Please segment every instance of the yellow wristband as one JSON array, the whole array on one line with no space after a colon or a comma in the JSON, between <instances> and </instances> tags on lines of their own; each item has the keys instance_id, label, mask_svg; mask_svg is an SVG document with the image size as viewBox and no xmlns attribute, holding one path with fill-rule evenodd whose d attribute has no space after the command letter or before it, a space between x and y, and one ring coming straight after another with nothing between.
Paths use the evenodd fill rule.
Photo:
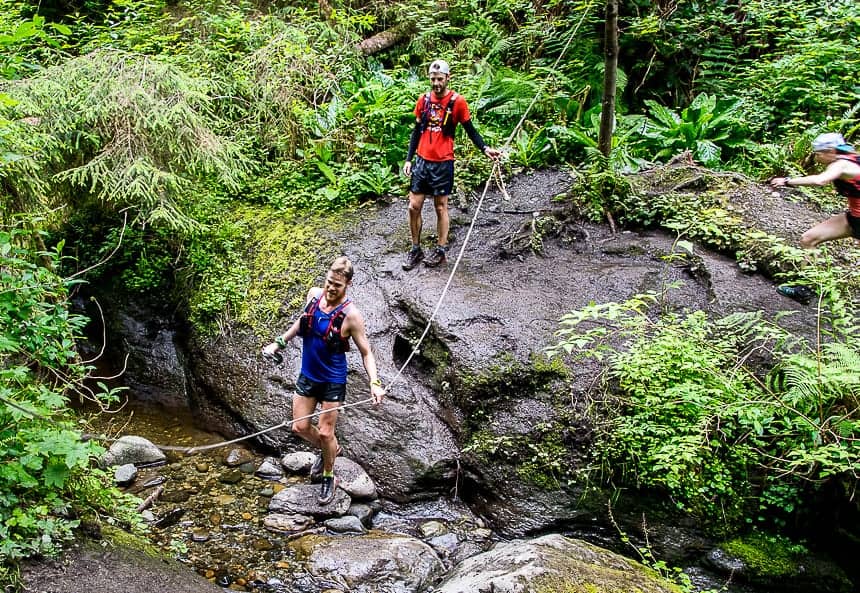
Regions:
<instances>
[{"instance_id":1,"label":"yellow wristband","mask_svg":"<svg viewBox=\"0 0 860 593\"><path fill-rule=\"evenodd\" d=\"M374 379L376 380L371 381L370 385L373 386L382 386L382 384L380 380L378 379Z\"/></svg>"}]
</instances>

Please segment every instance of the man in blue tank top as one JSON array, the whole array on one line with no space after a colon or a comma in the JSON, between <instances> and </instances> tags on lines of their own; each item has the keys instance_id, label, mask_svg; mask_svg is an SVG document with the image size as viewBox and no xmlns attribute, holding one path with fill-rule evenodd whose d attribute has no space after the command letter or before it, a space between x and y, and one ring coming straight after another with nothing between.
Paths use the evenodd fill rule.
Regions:
<instances>
[{"instance_id":1,"label":"man in blue tank top","mask_svg":"<svg viewBox=\"0 0 860 593\"><path fill-rule=\"evenodd\" d=\"M334 461L340 450L335 433L338 410L346 396L347 361L345 355L351 339L359 351L370 382L370 389L375 405L383 400L384 390L378 377L375 358L367 338L364 319L360 311L346 296L354 271L350 260L342 256L333 262L326 275L324 286L312 288L307 295L307 305L303 314L289 329L272 343L263 348L263 355L273 356L296 336L302 336L302 363L292 407L293 419L311 415L319 402L323 411L316 426L306 419L293 422L292 431L322 451L311 471L312 475L322 473L321 488L318 501L322 506L330 503L334 498L338 482L334 472Z\"/></svg>"}]
</instances>

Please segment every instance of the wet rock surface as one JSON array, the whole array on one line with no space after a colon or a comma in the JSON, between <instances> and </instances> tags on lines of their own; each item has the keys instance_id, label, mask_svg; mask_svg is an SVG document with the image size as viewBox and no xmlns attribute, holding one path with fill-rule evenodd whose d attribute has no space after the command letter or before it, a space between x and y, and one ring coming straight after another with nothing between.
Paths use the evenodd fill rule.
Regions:
<instances>
[{"instance_id":1,"label":"wet rock surface","mask_svg":"<svg viewBox=\"0 0 860 593\"><path fill-rule=\"evenodd\" d=\"M198 575L179 562L149 555L141 550L126 546L107 545L103 542L79 543L67 549L61 560L28 561L23 564L21 573L25 593L139 593L155 592L186 593L218 593L222 589Z\"/></svg>"},{"instance_id":2,"label":"wet rock surface","mask_svg":"<svg viewBox=\"0 0 860 593\"><path fill-rule=\"evenodd\" d=\"M569 591L636 591L642 593L676 593L680 589L667 583L654 572L624 557L581 541L569 539L559 535L548 535L529 541L515 541L499 543L492 550L472 557L458 565L436 589L437 593L481 593L487 591L502 593L563 593Z\"/></svg>"}]
</instances>

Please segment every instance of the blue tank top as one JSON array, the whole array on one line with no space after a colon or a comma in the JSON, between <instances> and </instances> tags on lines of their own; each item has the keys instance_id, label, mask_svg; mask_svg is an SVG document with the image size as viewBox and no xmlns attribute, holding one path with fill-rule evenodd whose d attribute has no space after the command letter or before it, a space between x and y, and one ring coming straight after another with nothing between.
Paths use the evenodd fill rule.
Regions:
<instances>
[{"instance_id":1,"label":"blue tank top","mask_svg":"<svg viewBox=\"0 0 860 593\"><path fill-rule=\"evenodd\" d=\"M345 353L333 353L326 344L324 337L333 315L338 311L337 307L329 313L324 312L317 306L313 314L313 318L308 335L303 337L302 360L302 373L314 382L323 382L341 384L346 383L348 365Z\"/></svg>"}]
</instances>

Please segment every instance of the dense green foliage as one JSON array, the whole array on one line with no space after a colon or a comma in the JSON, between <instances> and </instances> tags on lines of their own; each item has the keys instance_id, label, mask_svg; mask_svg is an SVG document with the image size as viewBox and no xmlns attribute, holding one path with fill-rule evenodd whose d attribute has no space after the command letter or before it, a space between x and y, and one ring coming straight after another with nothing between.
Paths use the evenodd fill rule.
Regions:
<instances>
[{"instance_id":1,"label":"dense green foliage","mask_svg":"<svg viewBox=\"0 0 860 593\"><path fill-rule=\"evenodd\" d=\"M800 167L811 135L837 129L856 139L860 106L860 64L845 40L860 37L860 4L819 0L787 0L783 2L620 2L622 32L616 133L609 158L595 153L602 81L602 4L597 0L451 0L445 3L336 1L329 15L314 1L280 3L142 0L27 3L9 0L0 7L0 220L3 227L2 391L7 475L0 476L1 560L49 549L68 532L84 506L105 507L113 493L96 488L99 472L87 468L97 448L81 441L65 409L68 396L83 390L87 367L75 357L74 341L85 320L68 312L66 272L74 265L89 269L86 280L113 281L126 290L173 296L200 333L216 333L230 320L258 329L277 318L286 289L295 308L311 279L307 271L328 255L315 231L324 216L407 188L399 173L429 59L442 55L454 66L453 87L467 98L484 139L507 150L509 169L585 163L581 192L589 215L617 214L625 224L663 224L721 248L741 243L747 255L777 254L791 265L801 258L768 236L753 244L739 240L729 214L693 208L678 196L661 196L635 212L624 207L632 186L621 174L686 151L706 165L763 176ZM781 362L770 376L735 371L745 352L741 334L756 342L777 337L762 320L734 319L712 324L698 314L670 316L649 324L638 306L613 312L631 348L612 350L609 383L623 394L600 451L606 467L624 455L623 474L673 493L684 508L738 516L751 511L739 498L758 491L766 504L787 512L804 488L825 479L847 480L844 457L855 433L849 374L843 370L857 352L839 344L853 325L837 274L812 265L800 273L831 295L833 344L818 350L773 350ZM488 162L462 137L458 143L458 191L465 194L487 176ZM761 476L785 471L798 480L773 483L764 478L742 485L760 450L778 459ZM391 47L364 53L358 43L385 30L401 35ZM64 240L76 246L75 260L63 260ZM594 307L590 318L605 318L609 311ZM679 340L681 330L701 342Z\"/></svg>"},{"instance_id":2,"label":"dense green foliage","mask_svg":"<svg viewBox=\"0 0 860 593\"><path fill-rule=\"evenodd\" d=\"M97 392L84 382L92 368L77 357L75 345L86 319L68 312L68 291L76 282L60 278L53 271L59 263L62 243L53 251L36 253L28 247L33 244L34 232L25 228L39 221L29 220L28 225L20 224L0 228L0 397L0 554L3 561L55 551L86 513L111 511L116 517L130 509L116 492L108 488L108 477L93 467L93 460L105 451L95 442L84 442L74 418L66 408L71 396L107 403L116 399L116 392L99 383Z\"/></svg>"},{"instance_id":3,"label":"dense green foliage","mask_svg":"<svg viewBox=\"0 0 860 593\"><path fill-rule=\"evenodd\" d=\"M701 311L682 313L660 310L661 294L648 293L621 303L595 304L563 316L559 343L549 353L605 359L605 396L600 398L596 420L599 430L594 454L598 480L666 491L681 509L707 519L717 528L731 530L747 521L783 521L799 510L821 485L835 480L848 493L857 487L856 467L860 460L857 388L860 353L856 346L857 326L850 320L822 320L822 326L834 328L822 343L809 345L755 313L740 313L712 321Z\"/></svg>"}]
</instances>

